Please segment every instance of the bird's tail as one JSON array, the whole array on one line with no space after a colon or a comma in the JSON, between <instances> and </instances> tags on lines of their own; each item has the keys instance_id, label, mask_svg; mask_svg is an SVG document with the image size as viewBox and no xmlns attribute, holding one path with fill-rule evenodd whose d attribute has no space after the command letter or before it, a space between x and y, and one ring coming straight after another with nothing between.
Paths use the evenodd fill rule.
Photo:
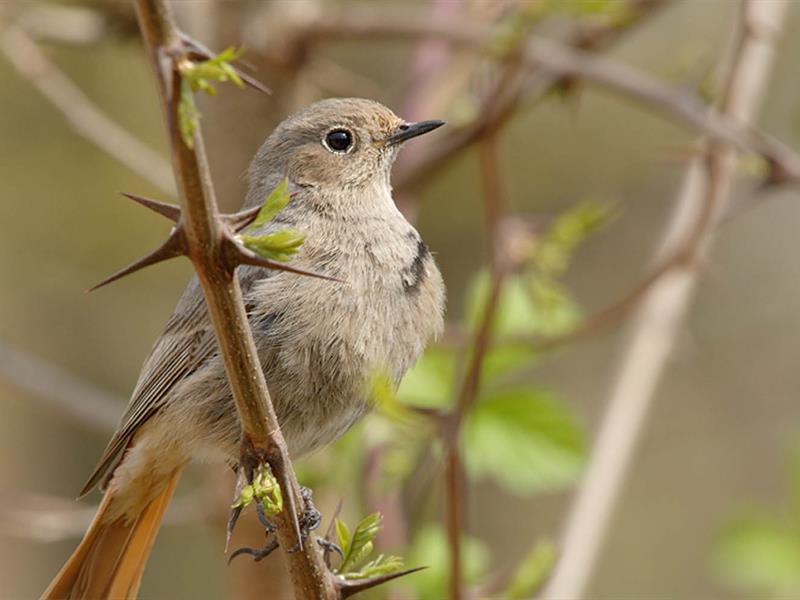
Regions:
<instances>
[{"instance_id":1,"label":"bird's tail","mask_svg":"<svg viewBox=\"0 0 800 600\"><path fill-rule=\"evenodd\" d=\"M164 489L144 508L138 516L130 519L124 517L108 521L108 515L114 502L114 492L112 488L107 491L91 524L82 541L43 594L41 600L71 600L76 599L99 600L103 599L126 600L135 598L148 557L179 476L180 470L173 473Z\"/></svg>"}]
</instances>

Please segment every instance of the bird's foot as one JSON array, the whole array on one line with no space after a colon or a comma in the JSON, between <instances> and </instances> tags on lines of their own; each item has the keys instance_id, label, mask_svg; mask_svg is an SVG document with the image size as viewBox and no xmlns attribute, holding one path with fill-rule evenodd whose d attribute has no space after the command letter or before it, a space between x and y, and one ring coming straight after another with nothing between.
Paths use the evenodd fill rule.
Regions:
<instances>
[{"instance_id":1,"label":"bird's foot","mask_svg":"<svg viewBox=\"0 0 800 600\"><path fill-rule=\"evenodd\" d=\"M300 491L304 506L303 512L299 520L301 539L305 540L313 530L317 529L321 521L321 514L314 505L311 489L301 486ZM272 537L263 548L243 547L239 548L232 553L229 559L229 563L237 556L244 554L252 555L254 561L260 561L274 551L280 545L276 537ZM264 527L267 538L274 534L277 528L267 517L261 502L256 502L256 509L259 521ZM343 552L337 544L318 537L317 541L327 554L332 551L342 556ZM300 549L301 545L297 544L288 551L292 553Z\"/></svg>"},{"instance_id":2,"label":"bird's foot","mask_svg":"<svg viewBox=\"0 0 800 600\"><path fill-rule=\"evenodd\" d=\"M313 503L313 496L312 492L309 488L300 486L300 494L304 504L303 512L299 520L301 540L305 540L313 530L317 529L321 521L321 514ZM300 550L300 544L298 543L289 550L290 554Z\"/></svg>"}]
</instances>

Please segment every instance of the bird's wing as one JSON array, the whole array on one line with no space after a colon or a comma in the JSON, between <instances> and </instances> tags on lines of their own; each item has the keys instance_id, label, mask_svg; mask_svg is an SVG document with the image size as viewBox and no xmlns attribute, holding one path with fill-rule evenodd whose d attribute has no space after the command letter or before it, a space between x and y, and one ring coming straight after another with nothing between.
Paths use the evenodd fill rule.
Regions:
<instances>
[{"instance_id":1,"label":"bird's wing","mask_svg":"<svg viewBox=\"0 0 800 600\"><path fill-rule=\"evenodd\" d=\"M81 496L91 490L111 469L138 429L164 405L171 389L184 378L194 372L217 352L216 341L199 284L195 276L189 284L173 314L145 362L130 402L117 431L109 442L94 471L82 490Z\"/></svg>"}]
</instances>

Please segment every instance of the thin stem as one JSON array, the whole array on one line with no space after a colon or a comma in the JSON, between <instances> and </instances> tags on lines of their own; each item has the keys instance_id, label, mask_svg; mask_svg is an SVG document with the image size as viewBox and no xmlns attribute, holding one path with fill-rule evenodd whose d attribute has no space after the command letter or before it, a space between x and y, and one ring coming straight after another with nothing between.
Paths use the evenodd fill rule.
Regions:
<instances>
[{"instance_id":1,"label":"thin stem","mask_svg":"<svg viewBox=\"0 0 800 600\"><path fill-rule=\"evenodd\" d=\"M445 450L445 491L444 504L450 554L450 574L449 587L451 600L459 600L462 596L463 575L461 541L461 534L465 520L464 516L467 490L463 482L463 465L460 450L460 440L464 419L478 398L484 361L491 344L492 327L497 311L504 281L509 267L504 258L505 254L499 235L500 225L505 214L506 206L500 182L494 135L492 131L481 146L481 156L484 208L491 269L491 283L487 301L472 343L470 359L452 412L443 418L442 433Z\"/></svg>"},{"instance_id":2,"label":"thin stem","mask_svg":"<svg viewBox=\"0 0 800 600\"><path fill-rule=\"evenodd\" d=\"M446 441L444 501L446 508L445 516L448 544L450 549L449 558L450 567L448 584L450 600L461 600L463 595L462 588L463 583L462 550L463 504L462 465L458 440Z\"/></svg>"}]
</instances>

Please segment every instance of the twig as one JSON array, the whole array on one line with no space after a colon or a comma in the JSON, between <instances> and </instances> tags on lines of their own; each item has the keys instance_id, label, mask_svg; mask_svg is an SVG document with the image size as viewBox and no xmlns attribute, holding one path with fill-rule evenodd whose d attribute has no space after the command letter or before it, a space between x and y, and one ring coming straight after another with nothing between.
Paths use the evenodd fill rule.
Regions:
<instances>
[{"instance_id":1,"label":"twig","mask_svg":"<svg viewBox=\"0 0 800 600\"><path fill-rule=\"evenodd\" d=\"M42 404L63 416L103 433L113 432L117 426L121 410L126 401L85 380L49 362L14 348L4 342L0 342L0 378L8 382L24 392L36 396Z\"/></svg>"},{"instance_id":2,"label":"twig","mask_svg":"<svg viewBox=\"0 0 800 600\"><path fill-rule=\"evenodd\" d=\"M62 72L50 61L37 45L21 28L11 25L0 29L0 50L19 74L30 82L66 119L75 132L130 169L139 176L166 194L175 195L174 182L169 163L158 153L139 140L109 117L96 105Z\"/></svg>"},{"instance_id":3,"label":"twig","mask_svg":"<svg viewBox=\"0 0 800 600\"><path fill-rule=\"evenodd\" d=\"M633 16L625 25L616 25L590 35L583 32L576 42L583 50L546 39L533 39L513 57L527 68L540 73L531 85L538 97L565 79L576 78L651 106L715 141L729 143L741 150L753 152L763 157L771 167L770 180L800 182L800 157L779 140L756 131L708 107L697 94L684 87L665 83L643 71L594 54L584 49L602 47L636 21L636 16L643 16L666 2L655 0L642 0L634 5ZM299 36L298 45L307 51L308 45L326 40L360 38L375 38L416 39L420 37L434 37L493 56L486 43L492 36L491 28L450 21L446 22L423 18L396 17L391 19L366 13L348 12L341 15L329 15L306 24ZM482 137L487 127L502 124L516 103L509 100L509 107L489 117L483 115L471 125L448 136L439 144L425 153L419 153L395 175L396 188L412 187L425 180L453 155Z\"/></svg>"},{"instance_id":4,"label":"twig","mask_svg":"<svg viewBox=\"0 0 800 600\"><path fill-rule=\"evenodd\" d=\"M584 597L599 552L660 379L673 348L698 280L695 264L707 254L714 227L728 200L735 171L736 151L729 146L709 144L706 163L701 159L693 160L688 171L673 218L666 231L659 256L689 242L694 252L689 259L663 275L648 291L634 321L610 397L608 410L601 425L586 476L568 517L564 539L562 557L543 596L547 600L576 599ZM724 86L722 111L725 117L741 129L752 120L767 82L772 62L774 38L780 30L788 3L747 0L743 6L739 43L731 63L730 77Z\"/></svg>"},{"instance_id":5,"label":"twig","mask_svg":"<svg viewBox=\"0 0 800 600\"><path fill-rule=\"evenodd\" d=\"M491 272L491 286L485 306L472 343L468 346L471 350L470 359L458 393L453 410L442 418L441 431L445 449L445 491L444 495L445 519L450 551L450 600L462 599L462 576L461 536L464 522L465 488L463 484L463 463L460 450L460 438L464 419L475 402L479 392L484 361L491 344L492 330L504 281L511 267L505 260L505 252L498 234L505 211L505 203L499 176L494 135L492 131L484 140L481 146L481 171L484 188L483 194Z\"/></svg>"},{"instance_id":6,"label":"twig","mask_svg":"<svg viewBox=\"0 0 800 600\"><path fill-rule=\"evenodd\" d=\"M412 188L425 181L442 168L460 152L480 140L487 131L501 128L509 119L523 98L530 101L541 99L565 80L563 76L544 70L537 70L534 65L532 76L526 80L517 80L516 85L508 86L508 82L498 81L493 92L486 96L482 106L478 110L475 120L460 128L451 128L449 133L439 138L439 143L420 147L421 151L399 163L395 182L398 189ZM580 30L564 43L569 47L577 47L587 51L604 50L624 33L667 4L671 0L639 0L631 3L629 17L625 22L592 29L588 31ZM485 51L485 42L477 42L478 38L486 39L490 32L477 33L475 44L466 45ZM464 39L454 43L465 43Z\"/></svg>"},{"instance_id":7,"label":"twig","mask_svg":"<svg viewBox=\"0 0 800 600\"><path fill-rule=\"evenodd\" d=\"M262 461L269 464L282 489L284 501L283 511L276 517L277 533L298 599L330 600L340 596L337 583L325 564L316 544L302 544L297 552L289 552L300 540L298 520L299 489L268 391L243 303L240 285L234 270L243 260L240 247L220 218L199 128L194 134L193 149L184 144L178 124L181 76L176 63L188 52L165 0L137 0L137 12L144 41L151 58L167 123L182 210L179 223L187 254L196 269L236 404L242 429L243 447L240 461L244 476L250 479L257 464Z\"/></svg>"}]
</instances>

